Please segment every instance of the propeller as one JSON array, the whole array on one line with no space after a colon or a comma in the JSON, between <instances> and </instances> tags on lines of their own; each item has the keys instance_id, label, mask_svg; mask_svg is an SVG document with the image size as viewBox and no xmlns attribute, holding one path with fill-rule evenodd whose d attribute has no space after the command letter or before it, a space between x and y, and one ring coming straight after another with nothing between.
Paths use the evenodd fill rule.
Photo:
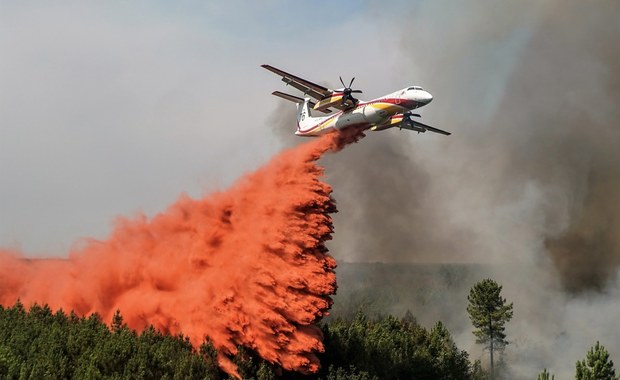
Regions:
<instances>
[{"instance_id":1,"label":"propeller","mask_svg":"<svg viewBox=\"0 0 620 380\"><path fill-rule=\"evenodd\" d=\"M355 77L352 78L350 82L349 86L346 86L341 76L339 76L341 84L342 82L343 87L342 91L343 93L342 104L344 105L348 99L352 101L354 105L358 103L358 100L354 98L351 94L354 93L362 93L362 91L360 90L354 90L351 88L352 84L354 81Z\"/></svg>"},{"instance_id":2,"label":"propeller","mask_svg":"<svg viewBox=\"0 0 620 380\"><path fill-rule=\"evenodd\" d=\"M402 115L406 118L411 119L411 117L421 117L421 115L416 113L412 113L409 111L406 112Z\"/></svg>"}]
</instances>

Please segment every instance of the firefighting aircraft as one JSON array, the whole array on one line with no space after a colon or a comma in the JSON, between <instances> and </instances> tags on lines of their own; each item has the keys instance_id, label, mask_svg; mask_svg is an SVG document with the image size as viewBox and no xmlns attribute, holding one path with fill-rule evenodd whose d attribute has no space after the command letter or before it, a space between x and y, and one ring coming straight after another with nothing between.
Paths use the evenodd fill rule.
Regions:
<instances>
[{"instance_id":1,"label":"firefighting aircraft","mask_svg":"<svg viewBox=\"0 0 620 380\"><path fill-rule=\"evenodd\" d=\"M408 87L370 101L361 101L353 97L352 93L362 93L362 90L355 90L351 88L354 78L350 82L348 87L340 77L343 88L331 90L266 64L262 67L282 77L283 82L303 92L305 97L303 98L277 91L271 94L287 100L297 103L297 130L295 134L299 136L317 136L338 130L354 127L364 130L378 131L396 127L424 133L429 131L446 135L452 134L412 119L421 115L410 112L431 102L434 97L421 87L415 86ZM318 117L311 117L309 106L314 110L328 114L336 111L333 115ZM316 102L312 101L310 97L314 98Z\"/></svg>"}]
</instances>

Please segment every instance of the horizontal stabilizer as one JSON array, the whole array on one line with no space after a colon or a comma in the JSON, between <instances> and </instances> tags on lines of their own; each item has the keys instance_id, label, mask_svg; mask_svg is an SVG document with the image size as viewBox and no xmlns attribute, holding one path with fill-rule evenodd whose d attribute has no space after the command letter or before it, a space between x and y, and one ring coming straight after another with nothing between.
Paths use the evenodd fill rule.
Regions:
<instances>
[{"instance_id":1,"label":"horizontal stabilizer","mask_svg":"<svg viewBox=\"0 0 620 380\"><path fill-rule=\"evenodd\" d=\"M288 94L278 91L274 91L272 94L281 98L291 101L295 103L303 103L304 99L303 98ZM309 102L310 107L314 108L316 102L310 101ZM323 109L325 110L320 110L321 112L326 113L331 113L331 110L327 109Z\"/></svg>"}]
</instances>

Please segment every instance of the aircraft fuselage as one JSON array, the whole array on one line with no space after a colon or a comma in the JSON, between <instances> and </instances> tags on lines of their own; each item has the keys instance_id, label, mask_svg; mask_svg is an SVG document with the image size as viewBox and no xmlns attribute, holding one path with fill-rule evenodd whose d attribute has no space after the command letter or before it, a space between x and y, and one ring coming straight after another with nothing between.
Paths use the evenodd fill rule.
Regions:
<instances>
[{"instance_id":1,"label":"aircraft fuselage","mask_svg":"<svg viewBox=\"0 0 620 380\"><path fill-rule=\"evenodd\" d=\"M391 127L391 118L425 105L432 101L432 95L419 87L409 87L370 101L360 101L349 109L337 112L333 115L322 117L311 117L306 103L298 105L305 108L299 113L296 135L303 136L316 136L342 129L353 127L364 129L374 129L379 130Z\"/></svg>"}]
</instances>

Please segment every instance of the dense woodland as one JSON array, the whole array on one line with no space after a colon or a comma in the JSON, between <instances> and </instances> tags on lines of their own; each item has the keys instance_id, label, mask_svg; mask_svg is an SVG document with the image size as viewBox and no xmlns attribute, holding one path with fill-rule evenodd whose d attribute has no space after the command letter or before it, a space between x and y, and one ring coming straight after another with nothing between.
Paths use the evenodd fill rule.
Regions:
<instances>
[{"instance_id":1,"label":"dense woodland","mask_svg":"<svg viewBox=\"0 0 620 380\"><path fill-rule=\"evenodd\" d=\"M117 313L111 325L106 325L97 314L83 317L61 311L53 312L49 307L36 305L26 310L21 303L7 308L0 307L0 377L10 379L51 379L74 378L89 379L120 378L143 379L228 379L227 375L218 369L215 359L215 350L207 341L196 350L185 336L166 336L151 327L140 333L131 330L123 323L121 314ZM241 349L235 360L243 377L263 380L276 378L348 380L357 379L473 379L480 371L479 366L470 364L467 353L458 349L446 329L439 322L429 331L418 325L410 314L401 320L391 316L372 320L359 312L352 320L335 319L324 325L326 351L321 358L323 369L317 375L305 376L293 373L284 373L247 350Z\"/></svg>"},{"instance_id":2,"label":"dense woodland","mask_svg":"<svg viewBox=\"0 0 620 380\"><path fill-rule=\"evenodd\" d=\"M182 335L172 336L163 334L152 327L140 332L128 329L119 310L111 321L102 321L99 315L79 316L72 312L53 311L47 306L34 305L28 309L18 302L10 307L0 306L0 379L229 379L230 377L218 368L215 349L207 339L200 347L193 347L188 338ZM429 330L420 325L409 311L401 319L393 316L368 316L362 312L343 318L330 318L321 325L324 334L325 352L320 355L322 367L319 373L309 376L284 371L280 368L259 358L254 352L240 347L234 361L243 379L269 380L274 379L340 380L403 379L476 380L489 379L498 380L507 377L501 355L508 342L504 333L504 324L510 321L513 305L501 296L502 286L488 278L475 284L470 291L467 311L474 327L472 331L481 345L492 355L495 346L499 366L483 369L479 361L472 362L465 351L459 350L445 326L439 321ZM587 353L585 359L576 363L576 380L617 380L614 365L607 350L597 342ZM537 380L554 380L554 375L545 369L538 376Z\"/></svg>"}]
</instances>

